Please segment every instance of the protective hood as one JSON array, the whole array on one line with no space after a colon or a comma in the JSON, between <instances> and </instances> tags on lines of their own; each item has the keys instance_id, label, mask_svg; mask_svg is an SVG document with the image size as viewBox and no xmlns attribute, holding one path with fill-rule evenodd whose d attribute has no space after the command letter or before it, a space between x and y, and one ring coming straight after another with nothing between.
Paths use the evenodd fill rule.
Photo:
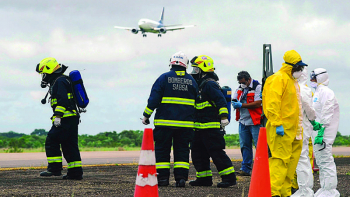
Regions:
<instances>
[{"instance_id":1,"label":"protective hood","mask_svg":"<svg viewBox=\"0 0 350 197\"><path fill-rule=\"evenodd\" d=\"M329 82L329 78L328 73L326 70L327 69L322 68L318 68L314 70L314 72L316 76L317 84L322 84L326 86L328 86Z\"/></svg>"},{"instance_id":2,"label":"protective hood","mask_svg":"<svg viewBox=\"0 0 350 197\"><path fill-rule=\"evenodd\" d=\"M299 84L302 85L306 85L308 78L307 72L307 68L305 67L304 66L304 70L303 70L301 75L298 79Z\"/></svg>"},{"instance_id":3,"label":"protective hood","mask_svg":"<svg viewBox=\"0 0 350 197\"><path fill-rule=\"evenodd\" d=\"M282 63L282 66L280 70L281 72L285 72L286 74L292 78L293 78L292 73L292 68L294 67L285 63Z\"/></svg>"}]
</instances>

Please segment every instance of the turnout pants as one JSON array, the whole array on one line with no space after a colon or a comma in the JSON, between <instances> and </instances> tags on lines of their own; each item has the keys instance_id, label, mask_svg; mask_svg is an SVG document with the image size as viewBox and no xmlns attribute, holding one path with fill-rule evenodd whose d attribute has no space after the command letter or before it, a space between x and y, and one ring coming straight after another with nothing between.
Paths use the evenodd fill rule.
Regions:
<instances>
[{"instance_id":1,"label":"turnout pants","mask_svg":"<svg viewBox=\"0 0 350 197\"><path fill-rule=\"evenodd\" d=\"M196 175L197 178L212 178L212 172L210 166L210 159L211 157L221 177L223 182L231 182L235 181L234 168L230 159L224 150L225 146L224 132L219 129L196 129L194 137L192 144L192 150L191 154L193 163L195 168L197 172Z\"/></svg>"},{"instance_id":2,"label":"turnout pants","mask_svg":"<svg viewBox=\"0 0 350 197\"><path fill-rule=\"evenodd\" d=\"M174 176L176 181L183 179L188 180L189 164L189 143L193 136L193 129L183 128L173 129L175 128L159 127L154 128L155 153L156 159L156 167L158 175L158 179L169 179L170 173L170 159L171 147L173 144L174 164Z\"/></svg>"},{"instance_id":3,"label":"turnout pants","mask_svg":"<svg viewBox=\"0 0 350 197\"><path fill-rule=\"evenodd\" d=\"M56 172L62 170L62 158L61 147L62 149L63 155L67 162L68 166L68 170L67 175L72 177L77 176L81 176L83 173L81 159L79 150L78 145L78 131L79 117L67 117L61 119L61 126L57 127L53 125L50 130L47 136L45 144L46 155L48 160L48 166L47 170L51 172Z\"/></svg>"}]
</instances>

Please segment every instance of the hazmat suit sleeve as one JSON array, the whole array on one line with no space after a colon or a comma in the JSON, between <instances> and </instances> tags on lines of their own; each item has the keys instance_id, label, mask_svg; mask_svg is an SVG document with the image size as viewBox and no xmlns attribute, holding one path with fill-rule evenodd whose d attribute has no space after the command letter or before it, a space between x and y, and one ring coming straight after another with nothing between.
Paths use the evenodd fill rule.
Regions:
<instances>
[{"instance_id":1,"label":"hazmat suit sleeve","mask_svg":"<svg viewBox=\"0 0 350 197\"><path fill-rule=\"evenodd\" d=\"M311 90L307 91L301 91L301 94L302 108L305 112L307 117L310 121L312 121L316 119L316 116L314 108L312 106L312 94Z\"/></svg>"},{"instance_id":2,"label":"hazmat suit sleeve","mask_svg":"<svg viewBox=\"0 0 350 197\"><path fill-rule=\"evenodd\" d=\"M320 123L324 125L326 127L330 125L334 113L335 97L333 92L322 92L319 98L321 103L322 108L321 112Z\"/></svg>"},{"instance_id":3,"label":"hazmat suit sleeve","mask_svg":"<svg viewBox=\"0 0 350 197\"><path fill-rule=\"evenodd\" d=\"M209 99L214 102L214 103L219 110L219 114L217 114L221 117L228 117L228 112L226 100L223 94L220 89L219 85L215 82L214 81L210 81L204 86L203 91L207 96L208 94Z\"/></svg>"},{"instance_id":4,"label":"hazmat suit sleeve","mask_svg":"<svg viewBox=\"0 0 350 197\"><path fill-rule=\"evenodd\" d=\"M155 108L157 108L160 103L161 103L164 91L164 87L165 87L164 83L166 79L165 80L165 75L163 74L156 80L152 87L149 99L148 100L148 104L143 113L143 117L144 116L148 118L151 116Z\"/></svg>"},{"instance_id":5,"label":"hazmat suit sleeve","mask_svg":"<svg viewBox=\"0 0 350 197\"><path fill-rule=\"evenodd\" d=\"M283 91L283 86L285 86L284 82L281 77L282 76L272 76L267 79L265 86L263 90L263 109L265 114L267 118L270 122L272 126L277 127L282 125L281 110L281 103Z\"/></svg>"}]
</instances>

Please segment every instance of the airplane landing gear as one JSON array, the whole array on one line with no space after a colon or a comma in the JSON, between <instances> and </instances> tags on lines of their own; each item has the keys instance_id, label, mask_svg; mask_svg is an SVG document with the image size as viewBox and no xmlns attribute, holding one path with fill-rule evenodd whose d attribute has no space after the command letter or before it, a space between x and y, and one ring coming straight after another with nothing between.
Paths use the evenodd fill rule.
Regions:
<instances>
[{"instance_id":1,"label":"airplane landing gear","mask_svg":"<svg viewBox=\"0 0 350 197\"><path fill-rule=\"evenodd\" d=\"M147 37L147 35L145 34L143 34L143 37Z\"/></svg>"},{"instance_id":2,"label":"airplane landing gear","mask_svg":"<svg viewBox=\"0 0 350 197\"><path fill-rule=\"evenodd\" d=\"M158 34L158 37L161 37L161 34Z\"/></svg>"}]
</instances>

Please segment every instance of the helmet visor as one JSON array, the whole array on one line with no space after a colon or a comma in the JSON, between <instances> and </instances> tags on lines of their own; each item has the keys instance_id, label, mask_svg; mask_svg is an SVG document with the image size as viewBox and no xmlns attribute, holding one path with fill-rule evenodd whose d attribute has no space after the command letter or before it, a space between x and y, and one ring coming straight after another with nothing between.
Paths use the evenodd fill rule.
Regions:
<instances>
[{"instance_id":1,"label":"helmet visor","mask_svg":"<svg viewBox=\"0 0 350 197\"><path fill-rule=\"evenodd\" d=\"M197 56L193 57L195 58L191 58L193 59L189 62L193 65L197 65L199 64L195 63L195 60L199 57Z\"/></svg>"},{"instance_id":2,"label":"helmet visor","mask_svg":"<svg viewBox=\"0 0 350 197\"><path fill-rule=\"evenodd\" d=\"M191 73L189 74L196 75L194 74L199 74L200 72L200 68L196 67L193 67L193 69Z\"/></svg>"},{"instance_id":3,"label":"helmet visor","mask_svg":"<svg viewBox=\"0 0 350 197\"><path fill-rule=\"evenodd\" d=\"M316 76L313 70L310 74L310 80L316 80Z\"/></svg>"}]
</instances>

